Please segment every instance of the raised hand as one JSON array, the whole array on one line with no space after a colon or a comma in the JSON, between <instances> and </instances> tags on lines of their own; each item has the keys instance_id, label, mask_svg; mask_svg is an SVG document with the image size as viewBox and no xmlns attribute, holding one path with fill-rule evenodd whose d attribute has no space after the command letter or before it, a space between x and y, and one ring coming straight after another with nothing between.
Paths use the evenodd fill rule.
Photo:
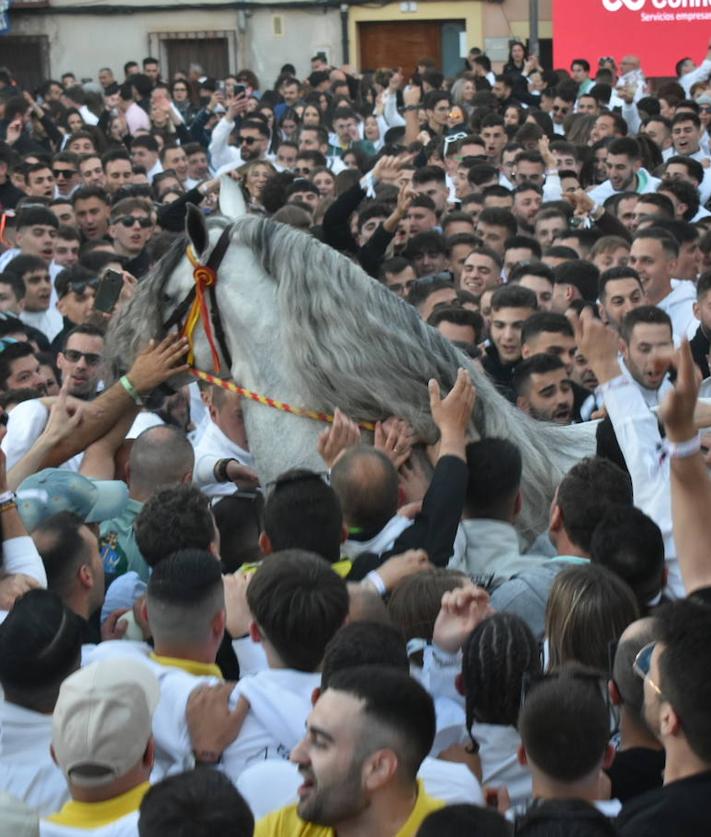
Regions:
<instances>
[{"instance_id":1,"label":"raised hand","mask_svg":"<svg viewBox=\"0 0 711 837\"><path fill-rule=\"evenodd\" d=\"M439 383L435 379L431 379L428 385L432 418L443 436L448 432L463 434L467 432L476 398L476 389L467 370L460 368L454 385L447 396L442 400Z\"/></svg>"},{"instance_id":2,"label":"raised hand","mask_svg":"<svg viewBox=\"0 0 711 837\"><path fill-rule=\"evenodd\" d=\"M332 468L343 452L348 448L358 445L361 440L360 430L357 424L337 408L334 413L333 424L321 432L318 437L317 448L319 454L328 468Z\"/></svg>"},{"instance_id":3,"label":"raised hand","mask_svg":"<svg viewBox=\"0 0 711 837\"><path fill-rule=\"evenodd\" d=\"M607 382L621 374L621 370L618 360L619 339L618 335L599 320L595 319L590 309L584 309L579 316L571 312L568 318L574 328L577 348L588 360L600 384Z\"/></svg>"},{"instance_id":4,"label":"raised hand","mask_svg":"<svg viewBox=\"0 0 711 837\"><path fill-rule=\"evenodd\" d=\"M470 582L463 586L443 594L440 611L435 622L433 637L433 642L443 650L449 653L455 653L462 647L466 639L481 622L494 612L490 604L490 597L486 591Z\"/></svg>"},{"instance_id":5,"label":"raised hand","mask_svg":"<svg viewBox=\"0 0 711 837\"><path fill-rule=\"evenodd\" d=\"M374 447L386 455L398 470L409 459L412 448L414 433L411 427L405 420L390 416L385 422L376 424L374 438Z\"/></svg>"},{"instance_id":6,"label":"raised hand","mask_svg":"<svg viewBox=\"0 0 711 837\"><path fill-rule=\"evenodd\" d=\"M694 437L696 430L694 415L699 393L700 375L694 363L689 343L685 339L676 354L674 364L677 371L677 376L674 388L667 393L659 409L659 415L665 427L667 438L673 442L682 442L687 441Z\"/></svg>"},{"instance_id":7,"label":"raised hand","mask_svg":"<svg viewBox=\"0 0 711 837\"><path fill-rule=\"evenodd\" d=\"M158 343L152 339L149 344L136 358L128 374L129 379L137 391L142 394L148 393L175 375L189 371L189 365L184 362L189 346L188 340L177 334L171 334Z\"/></svg>"}]
</instances>

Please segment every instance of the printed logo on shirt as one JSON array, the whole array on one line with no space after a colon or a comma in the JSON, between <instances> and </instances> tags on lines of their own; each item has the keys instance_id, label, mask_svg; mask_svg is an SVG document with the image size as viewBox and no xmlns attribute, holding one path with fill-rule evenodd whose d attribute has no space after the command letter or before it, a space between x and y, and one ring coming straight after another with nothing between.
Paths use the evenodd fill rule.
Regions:
<instances>
[{"instance_id":1,"label":"printed logo on shirt","mask_svg":"<svg viewBox=\"0 0 711 837\"><path fill-rule=\"evenodd\" d=\"M108 576L118 576L128 572L128 560L126 555L120 546L117 532L111 531L101 536L100 543L100 554L104 567L105 574Z\"/></svg>"}]
</instances>

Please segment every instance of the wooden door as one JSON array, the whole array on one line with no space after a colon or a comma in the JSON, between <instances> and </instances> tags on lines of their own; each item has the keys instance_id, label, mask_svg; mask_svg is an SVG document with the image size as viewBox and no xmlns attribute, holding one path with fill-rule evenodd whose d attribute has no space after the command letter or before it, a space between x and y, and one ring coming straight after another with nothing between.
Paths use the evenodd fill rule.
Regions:
<instances>
[{"instance_id":1,"label":"wooden door","mask_svg":"<svg viewBox=\"0 0 711 837\"><path fill-rule=\"evenodd\" d=\"M208 76L217 79L222 79L230 72L229 61L229 54L227 38L221 37L214 38L184 38L168 39L164 42L167 50L168 62L168 73L167 78L172 78L175 72L180 71L187 73L190 63L196 63L202 66Z\"/></svg>"},{"instance_id":2,"label":"wooden door","mask_svg":"<svg viewBox=\"0 0 711 837\"><path fill-rule=\"evenodd\" d=\"M437 67L441 67L442 53L441 21L388 21L386 22L369 22L359 23L360 65L361 71L400 66L407 79L415 72L417 61L423 58L430 58L434 60Z\"/></svg>"}]
</instances>

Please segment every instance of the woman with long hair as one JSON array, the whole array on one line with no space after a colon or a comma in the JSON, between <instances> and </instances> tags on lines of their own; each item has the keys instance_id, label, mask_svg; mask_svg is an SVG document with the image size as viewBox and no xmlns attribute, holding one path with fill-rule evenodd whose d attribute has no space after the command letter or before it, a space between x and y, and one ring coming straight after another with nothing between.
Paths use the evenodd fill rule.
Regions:
<instances>
[{"instance_id":1,"label":"woman with long hair","mask_svg":"<svg viewBox=\"0 0 711 837\"><path fill-rule=\"evenodd\" d=\"M238 170L241 177L242 188L248 203L248 211L262 215L265 211L262 199L263 190L268 180L277 173L275 167L269 162L265 160L255 160L242 167Z\"/></svg>"}]
</instances>

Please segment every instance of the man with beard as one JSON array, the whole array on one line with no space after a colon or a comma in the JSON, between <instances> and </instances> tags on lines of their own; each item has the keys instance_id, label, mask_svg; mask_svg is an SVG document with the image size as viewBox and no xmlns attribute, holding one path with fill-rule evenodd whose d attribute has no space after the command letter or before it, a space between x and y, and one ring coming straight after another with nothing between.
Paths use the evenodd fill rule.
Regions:
<instances>
[{"instance_id":1,"label":"man with beard","mask_svg":"<svg viewBox=\"0 0 711 837\"><path fill-rule=\"evenodd\" d=\"M380 666L362 666L337 671L316 703L308 719L305 739L291 752L291 760L298 765L303 781L298 790L299 802L267 816L257 824L254 837L330 837L348 828L348 832L389 837L414 834L428 814L442 807L442 803L430 797L416 777L420 765L432 746L435 730L435 717L432 699L418 683L405 673Z\"/></svg>"},{"instance_id":2,"label":"man with beard","mask_svg":"<svg viewBox=\"0 0 711 837\"><path fill-rule=\"evenodd\" d=\"M633 669L644 682L644 721L664 747L666 757L663 787L632 798L623 808L617 820L618 829L622 837L653 837L675 833L691 837L708 834L709 810L709 794L711 790L711 717L709 713L709 667L711 659L708 637L711 631L711 610L699 601L677 601L659 613L661 632L660 639L645 646L636 657Z\"/></svg>"},{"instance_id":3,"label":"man with beard","mask_svg":"<svg viewBox=\"0 0 711 837\"><path fill-rule=\"evenodd\" d=\"M660 405L665 395L673 387L667 374L671 365L674 349L671 320L665 312L654 306L645 305L634 309L625 316L620 329L622 358L623 358L622 370L639 388L649 408Z\"/></svg>"},{"instance_id":4,"label":"man with beard","mask_svg":"<svg viewBox=\"0 0 711 837\"><path fill-rule=\"evenodd\" d=\"M101 331L97 328L88 324L79 325L70 332L66 339L63 350L57 354L57 365L61 373L63 383L67 382L67 391L69 395L84 400L90 400L95 397L101 371L102 354L104 346L104 338Z\"/></svg>"},{"instance_id":5,"label":"man with beard","mask_svg":"<svg viewBox=\"0 0 711 837\"><path fill-rule=\"evenodd\" d=\"M637 141L628 137L621 137L612 141L608 147L605 164L607 171L608 179L592 190L589 194L596 203L601 204L612 195L622 192L634 192L641 194L656 192L661 183L659 179L654 177L642 166L641 151Z\"/></svg>"},{"instance_id":6,"label":"man with beard","mask_svg":"<svg viewBox=\"0 0 711 837\"><path fill-rule=\"evenodd\" d=\"M534 419L564 425L571 425L573 418L574 396L569 375L562 360L557 356L549 354L537 354L523 361L516 367L513 382L517 395L517 406Z\"/></svg>"},{"instance_id":7,"label":"man with beard","mask_svg":"<svg viewBox=\"0 0 711 837\"><path fill-rule=\"evenodd\" d=\"M531 182L527 182L515 188L513 192L514 200L512 212L517 221L520 233L531 235L534 231L534 220L541 208L543 200L543 195L541 187Z\"/></svg>"}]
</instances>

